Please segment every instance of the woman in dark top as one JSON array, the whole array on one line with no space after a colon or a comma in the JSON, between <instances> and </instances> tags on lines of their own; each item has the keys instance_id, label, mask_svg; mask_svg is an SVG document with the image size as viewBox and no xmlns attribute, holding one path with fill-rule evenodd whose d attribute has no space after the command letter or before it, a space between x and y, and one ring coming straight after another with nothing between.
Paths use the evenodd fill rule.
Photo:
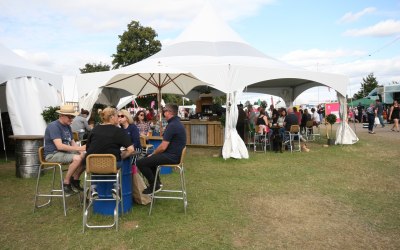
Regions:
<instances>
[{"instance_id":1,"label":"woman in dark top","mask_svg":"<svg viewBox=\"0 0 400 250\"><path fill-rule=\"evenodd\" d=\"M257 125L259 126L259 131L255 131L258 133L264 132L267 133L269 132L268 119L268 118L265 114L265 110L264 108L260 108L259 112L260 112L259 116L257 117L256 124Z\"/></svg>"},{"instance_id":2,"label":"woman in dark top","mask_svg":"<svg viewBox=\"0 0 400 250\"><path fill-rule=\"evenodd\" d=\"M87 141L86 147L87 153L86 155L95 154L112 154L116 156L117 161L130 157L134 152L134 148L130 139L126 134L124 130L118 127L119 121L118 115L118 111L114 108L107 107L107 108L101 111L100 115L102 123L94 128L90 134ZM125 148L125 150L121 151L121 148Z\"/></svg>"},{"instance_id":3,"label":"woman in dark top","mask_svg":"<svg viewBox=\"0 0 400 250\"><path fill-rule=\"evenodd\" d=\"M308 109L305 109L302 116L301 120L300 129L300 130L303 135L306 131L306 124L310 119L311 121L311 116L308 111Z\"/></svg>"},{"instance_id":4,"label":"woman in dark top","mask_svg":"<svg viewBox=\"0 0 400 250\"><path fill-rule=\"evenodd\" d=\"M119 123L128 135L130 137L131 141L134 146L135 150L141 149L140 138L139 130L136 125L133 124L133 119L130 113L126 110L122 109L123 110L120 110L118 115L119 119Z\"/></svg>"},{"instance_id":5,"label":"woman in dark top","mask_svg":"<svg viewBox=\"0 0 400 250\"><path fill-rule=\"evenodd\" d=\"M396 129L396 131L399 132L399 124L400 108L397 100L395 100L392 107L391 107L389 115L389 120L391 120L392 119L394 123L392 129L390 130L395 131L395 127Z\"/></svg>"}]
</instances>

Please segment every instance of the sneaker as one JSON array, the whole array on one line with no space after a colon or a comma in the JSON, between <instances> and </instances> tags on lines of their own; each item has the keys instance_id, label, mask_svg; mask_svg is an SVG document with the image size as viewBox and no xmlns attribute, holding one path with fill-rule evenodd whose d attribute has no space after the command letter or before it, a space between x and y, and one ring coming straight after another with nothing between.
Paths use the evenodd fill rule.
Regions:
<instances>
[{"instance_id":1,"label":"sneaker","mask_svg":"<svg viewBox=\"0 0 400 250\"><path fill-rule=\"evenodd\" d=\"M117 189L114 188L111 190L113 199L117 200L121 199L120 198L119 192L117 192Z\"/></svg>"},{"instance_id":2,"label":"sneaker","mask_svg":"<svg viewBox=\"0 0 400 250\"><path fill-rule=\"evenodd\" d=\"M74 191L78 193L78 192L82 192L84 191L82 187L80 185L80 180L76 180L72 178L74 177L71 177L71 184L73 191Z\"/></svg>"},{"instance_id":3,"label":"sneaker","mask_svg":"<svg viewBox=\"0 0 400 250\"><path fill-rule=\"evenodd\" d=\"M63 187L63 188L65 195L71 195L75 193L72 188L71 185L72 184L65 184L64 182Z\"/></svg>"},{"instance_id":4,"label":"sneaker","mask_svg":"<svg viewBox=\"0 0 400 250\"><path fill-rule=\"evenodd\" d=\"M371 134L375 134L375 132L373 131L368 132Z\"/></svg>"},{"instance_id":5,"label":"sneaker","mask_svg":"<svg viewBox=\"0 0 400 250\"><path fill-rule=\"evenodd\" d=\"M146 188L142 193L147 195L151 195L153 191L153 187L150 186ZM161 187L160 186L156 186L154 193L158 193L157 192L161 191Z\"/></svg>"},{"instance_id":6,"label":"sneaker","mask_svg":"<svg viewBox=\"0 0 400 250\"><path fill-rule=\"evenodd\" d=\"M92 188L91 197L90 195L91 199L98 199L99 197L99 195L96 189Z\"/></svg>"}]
</instances>

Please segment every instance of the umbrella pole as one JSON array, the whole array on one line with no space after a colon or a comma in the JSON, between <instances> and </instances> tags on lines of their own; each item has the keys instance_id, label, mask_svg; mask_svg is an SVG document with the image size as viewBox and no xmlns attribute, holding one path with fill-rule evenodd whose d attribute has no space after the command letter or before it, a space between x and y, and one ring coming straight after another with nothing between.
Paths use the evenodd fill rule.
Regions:
<instances>
[{"instance_id":1,"label":"umbrella pole","mask_svg":"<svg viewBox=\"0 0 400 250\"><path fill-rule=\"evenodd\" d=\"M159 89L158 98L158 108L159 122L160 132L160 136L161 136L163 131L162 124L162 114L161 99L162 99L161 94L161 89Z\"/></svg>"}]
</instances>

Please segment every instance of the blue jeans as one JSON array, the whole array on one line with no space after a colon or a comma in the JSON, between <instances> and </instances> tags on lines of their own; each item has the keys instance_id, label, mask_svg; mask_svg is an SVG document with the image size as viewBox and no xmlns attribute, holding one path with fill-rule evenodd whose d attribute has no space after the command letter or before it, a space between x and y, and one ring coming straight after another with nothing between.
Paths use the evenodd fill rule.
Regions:
<instances>
[{"instance_id":1,"label":"blue jeans","mask_svg":"<svg viewBox=\"0 0 400 250\"><path fill-rule=\"evenodd\" d=\"M373 114L368 114L368 129L371 133L373 131L374 123L375 115Z\"/></svg>"},{"instance_id":2,"label":"blue jeans","mask_svg":"<svg viewBox=\"0 0 400 250\"><path fill-rule=\"evenodd\" d=\"M377 116L379 119L381 126L384 127L385 126L384 123L382 114L378 114Z\"/></svg>"}]
</instances>

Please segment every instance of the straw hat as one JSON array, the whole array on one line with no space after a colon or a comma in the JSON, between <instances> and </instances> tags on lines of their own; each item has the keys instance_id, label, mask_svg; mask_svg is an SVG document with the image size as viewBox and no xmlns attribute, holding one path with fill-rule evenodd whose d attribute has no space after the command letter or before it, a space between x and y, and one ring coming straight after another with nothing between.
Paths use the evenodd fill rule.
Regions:
<instances>
[{"instance_id":1,"label":"straw hat","mask_svg":"<svg viewBox=\"0 0 400 250\"><path fill-rule=\"evenodd\" d=\"M75 111L74 106L70 105L61 105L59 110L55 111L59 114L66 115L71 115L76 116L80 113Z\"/></svg>"}]
</instances>

